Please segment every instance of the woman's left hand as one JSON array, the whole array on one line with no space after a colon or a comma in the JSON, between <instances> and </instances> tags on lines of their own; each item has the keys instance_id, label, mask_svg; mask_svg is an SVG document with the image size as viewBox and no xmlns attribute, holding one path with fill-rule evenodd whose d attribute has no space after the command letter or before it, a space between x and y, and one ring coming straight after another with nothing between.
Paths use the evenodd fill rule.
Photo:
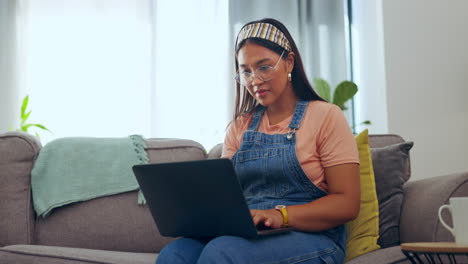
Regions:
<instances>
[{"instance_id":1,"label":"woman's left hand","mask_svg":"<svg viewBox=\"0 0 468 264\"><path fill-rule=\"evenodd\" d=\"M274 228L280 228L283 224L283 218L282 213L275 209L263 210L252 209L250 211L255 225L263 224L267 227Z\"/></svg>"}]
</instances>

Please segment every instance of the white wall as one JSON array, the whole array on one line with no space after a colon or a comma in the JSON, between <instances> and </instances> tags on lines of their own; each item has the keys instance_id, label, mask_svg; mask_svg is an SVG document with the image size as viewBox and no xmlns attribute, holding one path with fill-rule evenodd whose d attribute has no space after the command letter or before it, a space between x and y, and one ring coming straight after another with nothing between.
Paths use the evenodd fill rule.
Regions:
<instances>
[{"instance_id":1,"label":"white wall","mask_svg":"<svg viewBox=\"0 0 468 264\"><path fill-rule=\"evenodd\" d=\"M411 151L412 173L412 180L426 178L461 171L468 171L468 48L468 20L466 16L468 0L415 0L411 1L401 0L381 0L381 11L383 25L384 73L382 81L386 87L385 91L387 110L388 127L388 132L398 134L408 140L414 141L415 145ZM363 72L378 65L370 60L371 64L362 67ZM370 0L365 3L375 2ZM374 39L378 38L375 34Z\"/></svg>"},{"instance_id":2,"label":"white wall","mask_svg":"<svg viewBox=\"0 0 468 264\"><path fill-rule=\"evenodd\" d=\"M372 124L365 127L357 126L356 131L358 133L367 127L372 134L384 134L388 133L388 127L385 72L383 36L382 27L382 9L381 0L354 0L352 3L352 22L351 26L352 44L351 46L354 82L358 85L359 89L354 98L354 109L355 121L357 125L366 120L370 120Z\"/></svg>"}]
</instances>

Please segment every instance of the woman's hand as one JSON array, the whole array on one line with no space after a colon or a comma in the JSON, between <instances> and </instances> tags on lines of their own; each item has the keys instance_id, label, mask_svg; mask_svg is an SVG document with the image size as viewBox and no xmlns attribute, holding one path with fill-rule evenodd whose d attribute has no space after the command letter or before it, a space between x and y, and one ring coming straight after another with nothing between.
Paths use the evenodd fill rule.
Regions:
<instances>
[{"instance_id":1,"label":"woman's hand","mask_svg":"<svg viewBox=\"0 0 468 264\"><path fill-rule=\"evenodd\" d=\"M283 224L283 218L282 213L275 209L263 210L251 209L253 210L250 210L255 226L262 224L270 228L280 228Z\"/></svg>"}]
</instances>

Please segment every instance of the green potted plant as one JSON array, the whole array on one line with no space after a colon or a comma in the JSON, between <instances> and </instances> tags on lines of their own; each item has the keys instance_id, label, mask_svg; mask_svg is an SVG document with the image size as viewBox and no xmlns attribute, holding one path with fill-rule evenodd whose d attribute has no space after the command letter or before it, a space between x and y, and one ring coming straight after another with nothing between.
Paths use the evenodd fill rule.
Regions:
<instances>
[{"instance_id":1,"label":"green potted plant","mask_svg":"<svg viewBox=\"0 0 468 264\"><path fill-rule=\"evenodd\" d=\"M27 109L29 101L29 95L26 95L22 102L20 117L20 124L19 128L15 129L11 129L11 130L22 131L27 133L31 133L28 131L33 127L41 129L46 131L51 132L49 129L44 126L45 125L39 124L27 123L27 119L30 117L32 110L27 111ZM39 137L39 135L36 131L35 133L36 137L40 138Z\"/></svg>"},{"instance_id":2,"label":"green potted plant","mask_svg":"<svg viewBox=\"0 0 468 264\"><path fill-rule=\"evenodd\" d=\"M314 82L315 88L318 94L325 100L338 106L342 111L347 110L345 103L353 97L357 93L358 89L357 85L351 81L343 81L337 85L334 91L333 96L331 94L331 90L330 86L327 81L321 78L314 78ZM367 120L360 123L359 125L369 125L372 123L368 120Z\"/></svg>"}]
</instances>

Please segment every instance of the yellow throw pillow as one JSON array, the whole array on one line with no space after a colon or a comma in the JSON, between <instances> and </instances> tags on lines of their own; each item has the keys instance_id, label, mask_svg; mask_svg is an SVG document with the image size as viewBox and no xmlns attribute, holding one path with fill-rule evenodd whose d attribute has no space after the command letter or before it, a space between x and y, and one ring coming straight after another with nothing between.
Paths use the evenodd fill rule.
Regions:
<instances>
[{"instance_id":1,"label":"yellow throw pillow","mask_svg":"<svg viewBox=\"0 0 468 264\"><path fill-rule=\"evenodd\" d=\"M360 177L361 197L360 212L357 218L346 224L348 232L348 238L346 248L346 261L348 261L359 256L378 249L380 248L377 242L379 235L379 209L371 154L368 142L368 130L366 129L355 137L359 152L360 168Z\"/></svg>"}]
</instances>

